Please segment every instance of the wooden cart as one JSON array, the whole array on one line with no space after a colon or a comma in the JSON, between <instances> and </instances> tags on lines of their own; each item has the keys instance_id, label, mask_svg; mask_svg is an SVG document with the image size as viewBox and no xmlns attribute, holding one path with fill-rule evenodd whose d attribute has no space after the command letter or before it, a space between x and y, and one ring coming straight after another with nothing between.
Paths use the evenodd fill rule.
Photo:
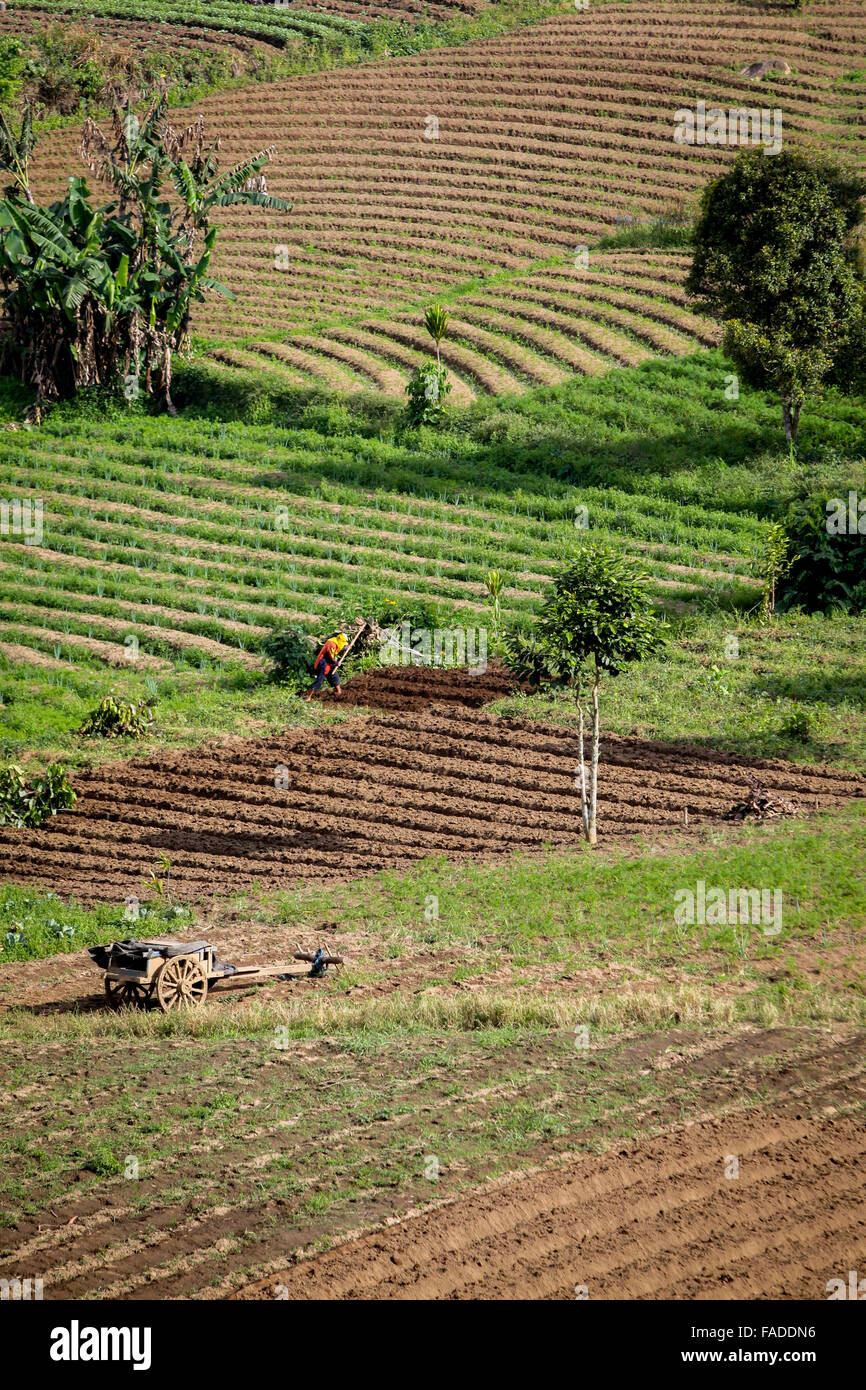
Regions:
<instances>
[{"instance_id":1,"label":"wooden cart","mask_svg":"<svg viewBox=\"0 0 866 1390\"><path fill-rule=\"evenodd\" d=\"M320 949L314 952L296 949L291 965L265 966L238 966L218 960L214 947L204 939L187 943L166 939L139 940L130 939L88 949L89 956L104 972L104 987L109 1003L116 1007L125 1004L144 1004L154 996L163 1012L200 1004L206 999L210 987L217 983L241 984L268 978L288 979L303 976L321 976L329 966L342 966L343 958Z\"/></svg>"}]
</instances>

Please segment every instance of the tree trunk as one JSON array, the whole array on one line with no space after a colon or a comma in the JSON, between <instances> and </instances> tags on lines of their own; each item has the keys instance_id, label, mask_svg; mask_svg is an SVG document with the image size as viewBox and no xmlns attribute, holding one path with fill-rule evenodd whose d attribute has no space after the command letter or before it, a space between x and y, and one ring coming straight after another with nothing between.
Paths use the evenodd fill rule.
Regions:
<instances>
[{"instance_id":1,"label":"tree trunk","mask_svg":"<svg viewBox=\"0 0 866 1390\"><path fill-rule=\"evenodd\" d=\"M589 806L588 802L584 740L585 728L583 702L578 703L579 717L580 774L581 792L581 813L584 839L589 839Z\"/></svg>"},{"instance_id":2,"label":"tree trunk","mask_svg":"<svg viewBox=\"0 0 866 1390\"><path fill-rule=\"evenodd\" d=\"M176 416L177 412L171 398L172 363L170 342L166 341L164 348L163 369L163 399L165 407L169 415Z\"/></svg>"},{"instance_id":3,"label":"tree trunk","mask_svg":"<svg viewBox=\"0 0 866 1390\"><path fill-rule=\"evenodd\" d=\"M785 400L783 404L783 419L786 441L790 449L796 443L802 403Z\"/></svg>"},{"instance_id":4,"label":"tree trunk","mask_svg":"<svg viewBox=\"0 0 866 1390\"><path fill-rule=\"evenodd\" d=\"M599 719L599 673L596 667L592 695L593 707L592 731L593 735L590 796L590 813L588 837L589 843L594 846L597 842L597 788L599 753L600 730Z\"/></svg>"}]
</instances>

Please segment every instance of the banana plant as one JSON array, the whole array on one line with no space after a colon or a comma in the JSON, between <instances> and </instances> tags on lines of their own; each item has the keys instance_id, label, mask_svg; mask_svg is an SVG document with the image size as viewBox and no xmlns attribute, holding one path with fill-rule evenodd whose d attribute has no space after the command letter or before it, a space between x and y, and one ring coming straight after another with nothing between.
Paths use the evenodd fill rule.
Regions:
<instances>
[{"instance_id":1,"label":"banana plant","mask_svg":"<svg viewBox=\"0 0 866 1390\"><path fill-rule=\"evenodd\" d=\"M173 412L170 391L173 353L188 341L191 308L208 293L232 294L209 274L217 233L210 221L212 208L244 202L286 213L292 204L264 192L261 172L276 152L270 147L222 174L218 166L218 141L206 146L202 119L180 132L168 125L164 97L157 97L140 119L129 106L113 110L110 136L89 119L85 124L81 150L91 172L114 189L115 202L95 207L84 177L71 177L64 200L38 207L29 188L29 160L34 144L31 114L26 110L18 135L0 113L0 166L13 180L0 201L0 282L3 292L3 311L9 330L3 346L4 361L37 389L37 403L71 394L85 385L114 386L133 362L144 367L146 388ZM172 186L179 200L167 201Z\"/></svg>"}]
</instances>

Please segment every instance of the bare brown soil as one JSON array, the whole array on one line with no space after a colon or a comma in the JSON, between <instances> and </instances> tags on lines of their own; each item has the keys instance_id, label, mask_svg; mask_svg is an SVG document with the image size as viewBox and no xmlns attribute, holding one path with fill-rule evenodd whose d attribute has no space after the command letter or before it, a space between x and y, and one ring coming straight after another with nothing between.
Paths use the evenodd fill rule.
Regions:
<instances>
[{"instance_id":1,"label":"bare brown soil","mask_svg":"<svg viewBox=\"0 0 866 1390\"><path fill-rule=\"evenodd\" d=\"M23 663L54 671L70 671L75 669L72 663L50 657L37 649L13 643L0 642L0 654L8 660L16 664Z\"/></svg>"},{"instance_id":2,"label":"bare brown soil","mask_svg":"<svg viewBox=\"0 0 866 1390\"><path fill-rule=\"evenodd\" d=\"M315 9L359 20L374 18L403 19L411 21L424 21L448 19L460 15L471 15L488 7L488 0L316 0Z\"/></svg>"},{"instance_id":3,"label":"bare brown soil","mask_svg":"<svg viewBox=\"0 0 866 1390\"><path fill-rule=\"evenodd\" d=\"M29 1041L7 1065L0 1097L0 1134L15 1135L16 1179L0 1234L0 1277L44 1276L46 1298L274 1297L282 1283L293 1297L575 1297L575 1286L585 1286L590 1297L826 1297L826 1280L862 1263L864 1220L862 1177L866 1072L862 1031L740 1028L711 1036L682 1029L604 1039L580 1062L568 1033L520 1038L493 1050L466 1037L418 1038L402 1037L357 1050L334 1037L295 1043L286 1053L246 1034L209 1040L124 1038L121 1045ZM141 1161L140 1181L95 1172L91 1158L100 1143ZM558 1122L515 1130L510 1122L528 1106ZM366 1231L317 1259L303 1259L321 1239L339 1240ZM438 1183L424 1177L424 1154L442 1159ZM740 1178L725 1178L725 1157L739 1157Z\"/></svg>"},{"instance_id":4,"label":"bare brown soil","mask_svg":"<svg viewBox=\"0 0 866 1390\"><path fill-rule=\"evenodd\" d=\"M36 882L85 901L123 901L129 894L142 895L142 883L164 851L171 859L173 887L181 901L203 901L254 884L270 888L322 881L344 881L388 868L405 869L420 858L438 854L487 860L515 851L529 852L580 843L580 807L576 781L578 742L575 730L500 717L455 704L457 672L404 668L358 683L357 697L368 700L378 679L383 703L392 697L406 706L319 730L291 728L281 737L232 741L87 769L75 775L76 805L36 830L5 829L3 875ZM758 770L762 784L808 810L830 808L866 794L866 777L827 767L808 767L609 735L602 740L599 786L599 843L720 823L747 789L745 772ZM474 688L472 676L463 676L466 701L491 692ZM425 703L441 686L449 703Z\"/></svg>"},{"instance_id":5,"label":"bare brown soil","mask_svg":"<svg viewBox=\"0 0 866 1390\"><path fill-rule=\"evenodd\" d=\"M572 1299L827 1298L827 1280L843 1275L863 1246L866 1212L862 1175L866 1136L862 1118L819 1119L764 1114L731 1122L714 1120L594 1158L584 1158L562 1170L498 1186L358 1239L276 1273L240 1296L300 1299ZM737 1156L741 1175L734 1180L725 1177L727 1155Z\"/></svg>"},{"instance_id":6,"label":"bare brown soil","mask_svg":"<svg viewBox=\"0 0 866 1390\"><path fill-rule=\"evenodd\" d=\"M368 707L380 710L417 710L436 702L452 704L471 709L478 709L495 700L506 696L514 690L514 681L506 669L497 663L491 663L483 673L469 674L465 668L431 668L408 666L384 666L355 676L346 682L340 700L343 705ZM319 698L327 702L337 702L333 692L326 686Z\"/></svg>"}]
</instances>

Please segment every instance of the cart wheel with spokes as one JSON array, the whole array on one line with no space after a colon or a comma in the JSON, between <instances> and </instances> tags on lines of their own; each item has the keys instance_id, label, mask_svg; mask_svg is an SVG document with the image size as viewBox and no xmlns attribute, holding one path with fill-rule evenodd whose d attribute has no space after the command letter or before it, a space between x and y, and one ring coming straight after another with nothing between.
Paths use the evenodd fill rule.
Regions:
<instances>
[{"instance_id":1,"label":"cart wheel with spokes","mask_svg":"<svg viewBox=\"0 0 866 1390\"><path fill-rule=\"evenodd\" d=\"M111 1007L118 1008L124 1005L144 1005L151 991L148 987L133 981L115 979L107 976L104 981L104 985L107 1002Z\"/></svg>"},{"instance_id":2,"label":"cart wheel with spokes","mask_svg":"<svg viewBox=\"0 0 866 1390\"><path fill-rule=\"evenodd\" d=\"M179 956L167 960L158 973L156 984L157 999L164 1013L176 1008L184 1008L201 1003L206 998L208 986L207 976L202 963L193 956Z\"/></svg>"}]
</instances>

